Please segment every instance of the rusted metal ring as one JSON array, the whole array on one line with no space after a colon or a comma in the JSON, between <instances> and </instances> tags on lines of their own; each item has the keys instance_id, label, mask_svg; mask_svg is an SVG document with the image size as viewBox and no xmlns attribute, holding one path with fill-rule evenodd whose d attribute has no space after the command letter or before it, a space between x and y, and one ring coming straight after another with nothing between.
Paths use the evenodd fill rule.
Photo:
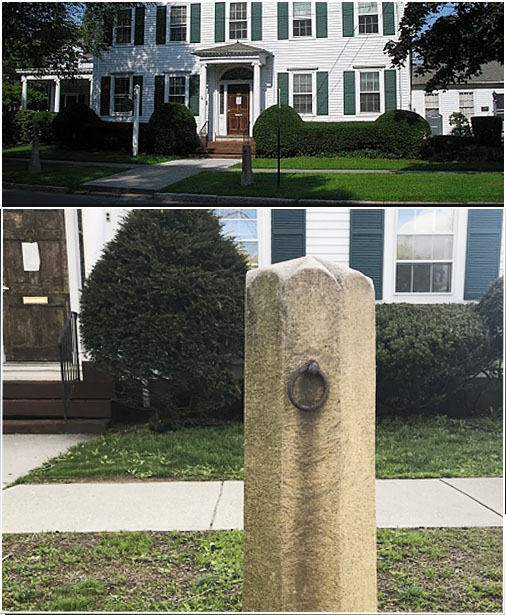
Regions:
<instances>
[{"instance_id":1,"label":"rusted metal ring","mask_svg":"<svg viewBox=\"0 0 506 615\"><path fill-rule=\"evenodd\" d=\"M301 367L295 370L290 377L287 390L289 398L292 404L299 409L305 411L313 411L318 409L324 405L328 397L329 391L329 386L328 379L324 372L321 369L317 361L313 360L310 360ZM319 376L324 384L324 390L321 398L316 402L312 404L304 404L295 398L294 391L294 387L297 380L303 373Z\"/></svg>"}]
</instances>

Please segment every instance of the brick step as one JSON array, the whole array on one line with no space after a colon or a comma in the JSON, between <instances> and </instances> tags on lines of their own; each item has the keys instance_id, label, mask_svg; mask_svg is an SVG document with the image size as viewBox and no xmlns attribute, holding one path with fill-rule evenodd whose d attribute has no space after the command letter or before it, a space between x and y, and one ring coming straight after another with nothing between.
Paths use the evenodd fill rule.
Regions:
<instances>
[{"instance_id":1,"label":"brick step","mask_svg":"<svg viewBox=\"0 0 506 615\"><path fill-rule=\"evenodd\" d=\"M243 141L239 139L237 140L220 140L207 143L206 152L210 155L218 154L238 156L242 155L243 147ZM256 147L253 139L250 143L252 151L252 155L255 155L256 151Z\"/></svg>"},{"instance_id":2,"label":"brick step","mask_svg":"<svg viewBox=\"0 0 506 615\"><path fill-rule=\"evenodd\" d=\"M62 386L61 382L55 381L6 381L3 385L3 399L57 399L62 397ZM72 398L77 399L109 399L115 396L115 389L113 380L104 380L100 381L85 381L76 383L73 389Z\"/></svg>"},{"instance_id":3,"label":"brick step","mask_svg":"<svg viewBox=\"0 0 506 615\"><path fill-rule=\"evenodd\" d=\"M110 423L109 419L70 419L66 422L61 419L12 419L8 420L3 420L3 434L44 434L77 433L101 434L106 430Z\"/></svg>"},{"instance_id":4,"label":"brick step","mask_svg":"<svg viewBox=\"0 0 506 615\"><path fill-rule=\"evenodd\" d=\"M58 399L5 399L3 402L3 414L4 420L7 418L19 418L23 417L30 418L64 418L63 403L61 398ZM68 413L68 417L77 418L111 418L111 403L110 399L72 399L69 406Z\"/></svg>"}]
</instances>

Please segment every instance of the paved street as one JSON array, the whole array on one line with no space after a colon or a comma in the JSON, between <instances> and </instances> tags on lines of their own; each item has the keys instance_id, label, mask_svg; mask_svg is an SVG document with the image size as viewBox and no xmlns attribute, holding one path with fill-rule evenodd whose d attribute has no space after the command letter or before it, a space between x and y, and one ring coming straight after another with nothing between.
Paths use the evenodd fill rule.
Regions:
<instances>
[{"instance_id":1,"label":"paved street","mask_svg":"<svg viewBox=\"0 0 506 615\"><path fill-rule=\"evenodd\" d=\"M155 206L157 202L152 199L145 197L134 197L130 195L122 197L113 195L70 194L50 192L35 192L23 190L3 190L2 195L2 206L68 206L87 206L100 205L105 207L109 206L113 207L116 206L121 207L131 205L148 205Z\"/></svg>"}]
</instances>

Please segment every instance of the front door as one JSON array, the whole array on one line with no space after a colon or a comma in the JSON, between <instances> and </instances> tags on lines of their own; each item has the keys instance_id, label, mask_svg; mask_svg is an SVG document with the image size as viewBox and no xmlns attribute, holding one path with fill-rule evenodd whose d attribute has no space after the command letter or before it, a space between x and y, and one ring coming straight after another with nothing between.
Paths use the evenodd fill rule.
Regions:
<instances>
[{"instance_id":1,"label":"front door","mask_svg":"<svg viewBox=\"0 0 506 615\"><path fill-rule=\"evenodd\" d=\"M58 338L70 308L64 210L41 210L17 209L3 211L4 231L3 253L4 271L3 285L4 315L4 348L7 361L58 361Z\"/></svg>"},{"instance_id":2,"label":"front door","mask_svg":"<svg viewBox=\"0 0 506 615\"><path fill-rule=\"evenodd\" d=\"M250 89L248 84L228 84L227 117L227 135L242 135L248 129L249 115L249 111Z\"/></svg>"}]
</instances>

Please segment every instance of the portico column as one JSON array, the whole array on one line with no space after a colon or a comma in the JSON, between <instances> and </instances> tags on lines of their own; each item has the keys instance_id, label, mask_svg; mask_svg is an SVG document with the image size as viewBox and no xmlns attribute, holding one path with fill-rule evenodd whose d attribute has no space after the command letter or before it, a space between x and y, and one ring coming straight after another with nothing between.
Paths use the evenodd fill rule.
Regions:
<instances>
[{"instance_id":1,"label":"portico column","mask_svg":"<svg viewBox=\"0 0 506 615\"><path fill-rule=\"evenodd\" d=\"M55 89L54 108L54 112L58 113L60 110L61 85L61 83L60 79L56 79L55 82Z\"/></svg>"},{"instance_id":2,"label":"portico column","mask_svg":"<svg viewBox=\"0 0 506 615\"><path fill-rule=\"evenodd\" d=\"M22 76L22 88L21 105L21 109L26 111L27 107L28 85L28 80L26 76Z\"/></svg>"},{"instance_id":3,"label":"portico column","mask_svg":"<svg viewBox=\"0 0 506 615\"><path fill-rule=\"evenodd\" d=\"M202 64L200 71L200 92L199 125L200 123L199 130L200 130L208 119L207 116L207 65Z\"/></svg>"},{"instance_id":4,"label":"portico column","mask_svg":"<svg viewBox=\"0 0 506 615\"><path fill-rule=\"evenodd\" d=\"M262 89L261 78L261 66L258 62L253 65L254 72L253 89L253 120L251 130L252 131L254 124L256 120L260 114L261 110L261 93Z\"/></svg>"}]
</instances>

